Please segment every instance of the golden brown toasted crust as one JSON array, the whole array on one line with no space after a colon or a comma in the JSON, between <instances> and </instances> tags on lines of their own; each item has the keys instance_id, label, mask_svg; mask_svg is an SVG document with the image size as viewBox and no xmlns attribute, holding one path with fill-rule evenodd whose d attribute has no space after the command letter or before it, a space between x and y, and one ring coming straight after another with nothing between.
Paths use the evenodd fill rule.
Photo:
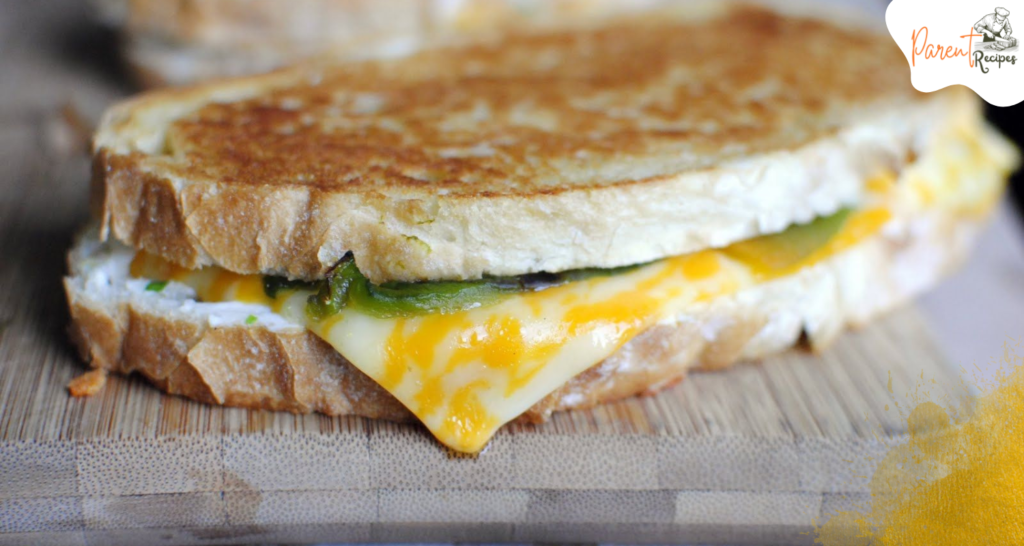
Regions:
<instances>
[{"instance_id":1,"label":"golden brown toasted crust","mask_svg":"<svg viewBox=\"0 0 1024 546\"><path fill-rule=\"evenodd\" d=\"M685 313L675 323L657 325L630 341L612 356L579 375L532 407L521 419L539 423L554 411L587 407L641 393L652 393L682 378L691 369L715 370L782 351L805 339L817 350L826 346L843 327L860 324L934 284L950 267L961 261L980 221L939 211L891 228L816 266ZM138 372L164 391L208 403L262 409L359 415L394 420L408 420L413 417L399 402L316 336L302 329L273 331L261 325L210 326L204 319L177 315L143 297L115 297L89 291L82 266L71 263L76 275L65 280L72 318L71 335L91 367L122 373Z\"/></svg>"},{"instance_id":2,"label":"golden brown toasted crust","mask_svg":"<svg viewBox=\"0 0 1024 546\"><path fill-rule=\"evenodd\" d=\"M318 278L349 250L373 281L459 278L625 265L729 243L825 213L857 199L864 180L884 168L899 167L951 111L976 107L976 100L961 91L921 96L907 84L907 63L888 37L749 7L726 13L730 32L720 32L721 20L638 18L588 29L514 36L484 44L422 53L407 59L358 63L318 62L269 75L147 95L111 109L96 136L96 159L105 191L104 226L115 238L190 268L213 263L241 273L273 273L305 278Z\"/></svg>"}]
</instances>

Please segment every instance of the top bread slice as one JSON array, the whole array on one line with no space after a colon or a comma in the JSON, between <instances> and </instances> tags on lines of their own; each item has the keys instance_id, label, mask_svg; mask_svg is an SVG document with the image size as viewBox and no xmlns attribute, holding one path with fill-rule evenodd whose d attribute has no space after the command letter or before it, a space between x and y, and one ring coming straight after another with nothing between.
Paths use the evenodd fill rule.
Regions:
<instances>
[{"instance_id":1,"label":"top bread slice","mask_svg":"<svg viewBox=\"0 0 1024 546\"><path fill-rule=\"evenodd\" d=\"M350 250L361 270L373 281L451 279L632 264L717 246L786 227L858 201L867 179L883 171L899 169L925 145L933 128L950 116L978 108L975 99L960 91L921 95L909 85L906 61L888 36L762 9L718 4L710 11L677 10L572 30L512 35L477 44L422 52L405 58L348 63L325 59L270 74L148 94L113 107L104 118L95 140L95 181L102 218L102 233L190 268L213 264L241 273L270 273L308 279L320 277Z\"/></svg>"}]
</instances>

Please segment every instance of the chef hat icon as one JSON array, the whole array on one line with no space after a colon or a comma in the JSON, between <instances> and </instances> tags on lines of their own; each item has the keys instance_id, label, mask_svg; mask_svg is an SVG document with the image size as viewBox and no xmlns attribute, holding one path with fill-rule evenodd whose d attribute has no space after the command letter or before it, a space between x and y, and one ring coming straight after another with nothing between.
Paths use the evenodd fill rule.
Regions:
<instances>
[{"instance_id":1,"label":"chef hat icon","mask_svg":"<svg viewBox=\"0 0 1024 546\"><path fill-rule=\"evenodd\" d=\"M1006 9L1001 7L997 7L994 12L1001 17L1006 17L1010 14L1009 10Z\"/></svg>"}]
</instances>

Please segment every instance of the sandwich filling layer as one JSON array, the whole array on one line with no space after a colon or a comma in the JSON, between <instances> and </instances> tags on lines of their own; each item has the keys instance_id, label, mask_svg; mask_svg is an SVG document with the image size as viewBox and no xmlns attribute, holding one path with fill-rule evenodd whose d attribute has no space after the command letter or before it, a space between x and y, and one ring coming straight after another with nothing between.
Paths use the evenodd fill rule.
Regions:
<instances>
[{"instance_id":1,"label":"sandwich filling layer","mask_svg":"<svg viewBox=\"0 0 1024 546\"><path fill-rule=\"evenodd\" d=\"M373 285L362 276L350 258L343 260L323 282L297 283L254 275L240 275L215 267L187 271L146 253L137 253L131 265L131 277L145 280L148 290L161 291L169 281L190 287L198 301L243 304L268 311L245 316L246 323L271 320L308 328L405 405L441 442L458 451L473 452L481 450L500 427L583 371L609 357L637 334L711 301L808 268L849 249L885 229L887 225L934 209L961 215L984 215L997 200L1007 171L1015 157L1003 141L977 122L951 128L901 173L880 172L865 183L864 199L855 206L775 234L627 268L460 282Z\"/></svg>"}]
</instances>

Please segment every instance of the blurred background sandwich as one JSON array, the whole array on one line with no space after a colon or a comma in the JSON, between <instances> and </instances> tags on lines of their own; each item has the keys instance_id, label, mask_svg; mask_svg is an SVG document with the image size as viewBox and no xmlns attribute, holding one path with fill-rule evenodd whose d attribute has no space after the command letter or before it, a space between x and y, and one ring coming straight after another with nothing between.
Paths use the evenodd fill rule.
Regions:
<instances>
[{"instance_id":1,"label":"blurred background sandwich","mask_svg":"<svg viewBox=\"0 0 1024 546\"><path fill-rule=\"evenodd\" d=\"M428 47L477 39L487 39L511 30L539 29L569 25L582 25L604 18L643 11L671 0L444 0L106 0L97 3L102 19L124 33L124 55L145 86L182 84L222 76L263 72L329 50L334 57L363 58L397 56Z\"/></svg>"}]
</instances>

